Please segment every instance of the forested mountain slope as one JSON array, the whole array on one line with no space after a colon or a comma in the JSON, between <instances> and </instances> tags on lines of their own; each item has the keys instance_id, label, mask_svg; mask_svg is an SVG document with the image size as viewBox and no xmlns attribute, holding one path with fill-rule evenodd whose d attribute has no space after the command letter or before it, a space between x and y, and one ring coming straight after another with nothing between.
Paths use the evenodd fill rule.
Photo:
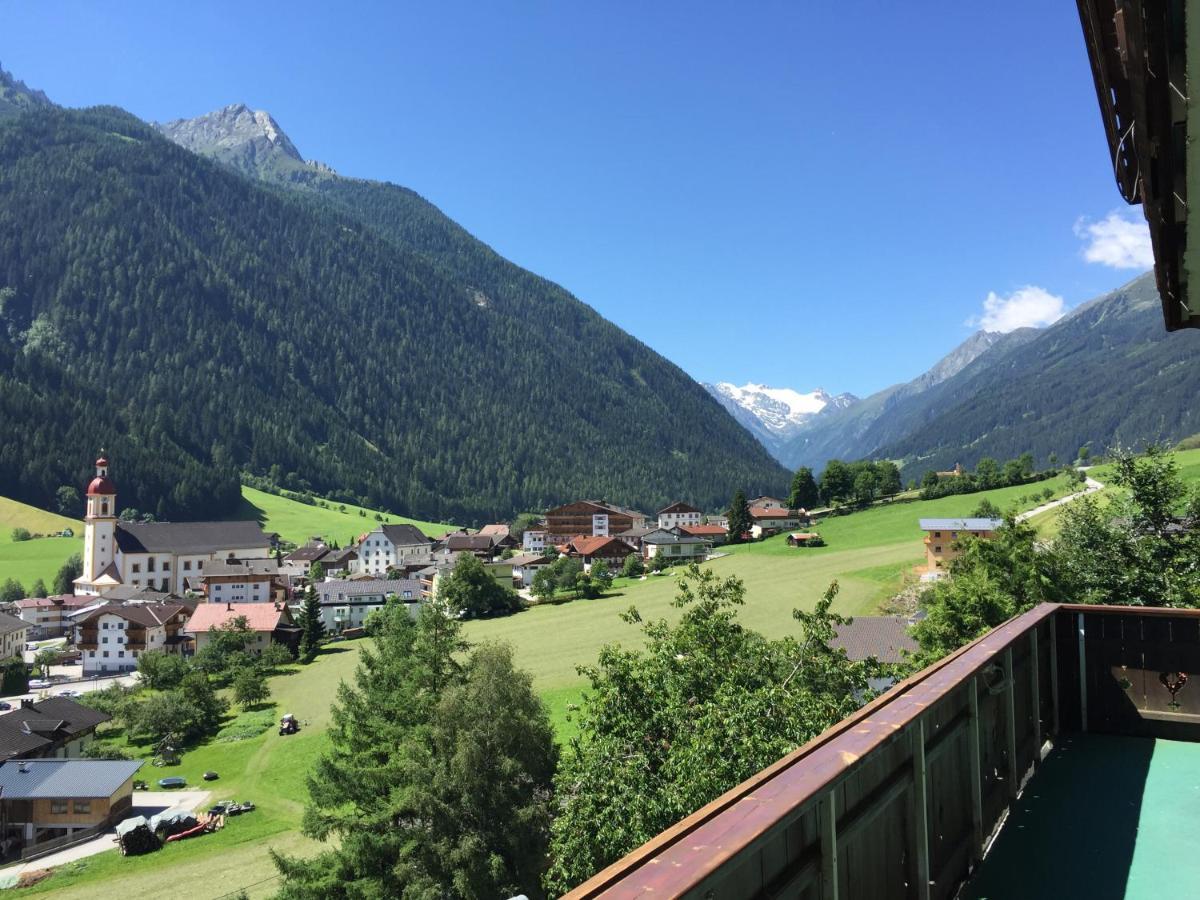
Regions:
<instances>
[{"instance_id":1,"label":"forested mountain slope","mask_svg":"<svg viewBox=\"0 0 1200 900\"><path fill-rule=\"evenodd\" d=\"M959 461L969 466L985 455L1004 460L1029 450L1042 462L1051 451L1064 460L1073 459L1078 448L1088 443L1097 453L1116 445L1138 447L1154 440L1171 444L1200 429L1200 334L1186 331L1169 334L1162 328L1161 309L1152 272L1145 274L1117 290L1089 302L979 370L970 367L944 384L945 394L932 416L906 435L880 447L880 455L903 460L912 475L929 468L944 469Z\"/></svg>"},{"instance_id":2,"label":"forested mountain slope","mask_svg":"<svg viewBox=\"0 0 1200 900\"><path fill-rule=\"evenodd\" d=\"M777 492L786 484L783 469L687 375L556 286L506 262L408 190L317 175L331 186L323 195L260 185L178 147L122 110L103 108L84 111L40 110L13 117L0 126L0 426L20 439L0 443L0 493L47 507L58 485L79 483L94 449L103 443L112 457L123 502L175 518L221 515L237 507L239 469L266 475L282 484L429 519L471 522L586 494L649 508L681 496L710 509L724 504L735 488Z\"/></svg>"}]
</instances>

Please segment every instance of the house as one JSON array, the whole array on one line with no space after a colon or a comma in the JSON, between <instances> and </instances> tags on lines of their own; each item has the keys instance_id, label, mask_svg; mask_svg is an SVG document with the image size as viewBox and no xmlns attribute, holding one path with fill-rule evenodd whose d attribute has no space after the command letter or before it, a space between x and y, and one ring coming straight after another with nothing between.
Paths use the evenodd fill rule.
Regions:
<instances>
[{"instance_id":1,"label":"house","mask_svg":"<svg viewBox=\"0 0 1200 900\"><path fill-rule=\"evenodd\" d=\"M576 536L613 536L634 527L645 527L645 516L635 511L602 501L582 500L549 510L546 514L545 530L547 534L546 541L557 544Z\"/></svg>"},{"instance_id":2,"label":"house","mask_svg":"<svg viewBox=\"0 0 1200 900\"><path fill-rule=\"evenodd\" d=\"M306 572L310 570L313 563L321 561L324 565L324 560L331 549L320 536L315 536L299 547L284 556L284 563L288 565L299 566Z\"/></svg>"},{"instance_id":3,"label":"house","mask_svg":"<svg viewBox=\"0 0 1200 900\"><path fill-rule=\"evenodd\" d=\"M825 543L819 534L815 532L793 532L788 535L786 540L788 545L793 547L812 546L820 546Z\"/></svg>"},{"instance_id":4,"label":"house","mask_svg":"<svg viewBox=\"0 0 1200 900\"><path fill-rule=\"evenodd\" d=\"M554 555L527 553L512 557L505 561L511 568L512 586L516 589L526 588L531 586L535 575L540 569L553 563L557 559Z\"/></svg>"},{"instance_id":5,"label":"house","mask_svg":"<svg viewBox=\"0 0 1200 900\"><path fill-rule=\"evenodd\" d=\"M294 652L298 646L301 629L295 625L290 611L286 605L279 603L231 603L221 604L205 603L199 605L184 629L194 642L195 651L200 652L210 641L209 631L214 628L219 629L240 617L245 618L247 626L256 634L247 647L248 652L257 655L274 643L284 644Z\"/></svg>"},{"instance_id":6,"label":"house","mask_svg":"<svg viewBox=\"0 0 1200 900\"><path fill-rule=\"evenodd\" d=\"M353 571L355 564L358 559L358 553L351 547L337 549L331 549L319 560L326 574L347 573Z\"/></svg>"},{"instance_id":7,"label":"house","mask_svg":"<svg viewBox=\"0 0 1200 900\"><path fill-rule=\"evenodd\" d=\"M331 580L315 585L319 601L322 621L328 634L338 634L349 628L362 627L369 613L383 607L391 596L415 607L422 600L422 585L418 579L371 579L367 580Z\"/></svg>"},{"instance_id":8,"label":"house","mask_svg":"<svg viewBox=\"0 0 1200 900\"><path fill-rule=\"evenodd\" d=\"M637 526L618 533L617 537L625 541L636 551L641 553L643 537L659 529L655 527L645 526Z\"/></svg>"},{"instance_id":9,"label":"house","mask_svg":"<svg viewBox=\"0 0 1200 900\"><path fill-rule=\"evenodd\" d=\"M751 534L755 539L778 533L785 530L799 527L811 523L811 518L804 509L794 510L777 507L750 506L750 514L752 522Z\"/></svg>"},{"instance_id":10,"label":"house","mask_svg":"<svg viewBox=\"0 0 1200 900\"><path fill-rule=\"evenodd\" d=\"M932 574L946 568L960 553L957 542L968 535L983 539L991 539L1004 520L998 518L923 518L919 520L919 528L926 533L924 543L926 555L926 572Z\"/></svg>"},{"instance_id":11,"label":"house","mask_svg":"<svg viewBox=\"0 0 1200 900\"><path fill-rule=\"evenodd\" d=\"M830 641L830 648L843 649L850 660L859 661L872 657L883 663L899 663L907 661L906 654L916 653L920 646L910 632L911 621L905 617L895 616L855 616L849 623L835 626L835 635Z\"/></svg>"},{"instance_id":12,"label":"house","mask_svg":"<svg viewBox=\"0 0 1200 900\"><path fill-rule=\"evenodd\" d=\"M728 520L728 516L724 514L709 514L704 517L704 524L710 525L719 526L727 530L729 525Z\"/></svg>"},{"instance_id":13,"label":"house","mask_svg":"<svg viewBox=\"0 0 1200 900\"><path fill-rule=\"evenodd\" d=\"M16 601L13 605L16 615L29 626L29 639L40 639L64 636L70 623L67 617L71 612L97 602L98 598L94 596L78 596L71 593L44 598L27 598Z\"/></svg>"},{"instance_id":14,"label":"house","mask_svg":"<svg viewBox=\"0 0 1200 900\"><path fill-rule=\"evenodd\" d=\"M679 528L659 529L645 536L642 540L642 553L644 558L648 560L661 557L670 561L700 561L706 557L710 546L708 541L701 537L691 535Z\"/></svg>"},{"instance_id":15,"label":"house","mask_svg":"<svg viewBox=\"0 0 1200 900\"><path fill-rule=\"evenodd\" d=\"M278 561L272 558L258 559L245 559L227 558L209 562L200 580L205 598L208 603L263 603L283 600L283 588Z\"/></svg>"},{"instance_id":16,"label":"house","mask_svg":"<svg viewBox=\"0 0 1200 900\"><path fill-rule=\"evenodd\" d=\"M767 496L762 496L749 501L748 505L752 508L757 507L767 509L786 510L788 507L788 501L775 497Z\"/></svg>"},{"instance_id":17,"label":"house","mask_svg":"<svg viewBox=\"0 0 1200 900\"><path fill-rule=\"evenodd\" d=\"M565 546L566 555L581 560L585 572L590 572L592 564L597 561L602 561L612 569L619 569L623 564L626 557L636 552L628 543L616 537L600 536L580 536L572 539Z\"/></svg>"},{"instance_id":18,"label":"house","mask_svg":"<svg viewBox=\"0 0 1200 900\"><path fill-rule=\"evenodd\" d=\"M28 623L15 616L0 612L0 665L11 659L23 659L23 653L29 630Z\"/></svg>"},{"instance_id":19,"label":"house","mask_svg":"<svg viewBox=\"0 0 1200 900\"><path fill-rule=\"evenodd\" d=\"M702 514L700 510L683 502L676 502L666 507L658 512L658 527L662 529L669 529L681 526L700 525Z\"/></svg>"},{"instance_id":20,"label":"house","mask_svg":"<svg viewBox=\"0 0 1200 900\"><path fill-rule=\"evenodd\" d=\"M136 670L138 655L149 650L159 650L170 653L180 653L187 640L183 629L191 614L191 606L180 602L148 603L123 603L105 602L98 606L82 610L73 617L73 642L80 651L84 677Z\"/></svg>"},{"instance_id":21,"label":"house","mask_svg":"<svg viewBox=\"0 0 1200 900\"><path fill-rule=\"evenodd\" d=\"M688 534L705 539L715 546L728 542L728 525L712 524L700 524L702 525L683 526L682 530Z\"/></svg>"},{"instance_id":22,"label":"house","mask_svg":"<svg viewBox=\"0 0 1200 900\"><path fill-rule=\"evenodd\" d=\"M521 549L526 553L530 553L539 554L545 551L547 544L547 532L543 529L529 529L524 532L522 536Z\"/></svg>"},{"instance_id":23,"label":"house","mask_svg":"<svg viewBox=\"0 0 1200 900\"><path fill-rule=\"evenodd\" d=\"M470 535L455 534L448 536L434 554L439 560L452 562L460 553L469 553L486 562L494 559L506 549L510 549L516 546L516 542L507 533L502 537L494 534L486 535L481 533Z\"/></svg>"},{"instance_id":24,"label":"house","mask_svg":"<svg viewBox=\"0 0 1200 900\"><path fill-rule=\"evenodd\" d=\"M477 534L484 535L492 535L498 538L506 537L510 535L510 529L508 523L494 523L483 526Z\"/></svg>"},{"instance_id":25,"label":"house","mask_svg":"<svg viewBox=\"0 0 1200 900\"><path fill-rule=\"evenodd\" d=\"M253 521L165 523L123 522L117 516L117 488L108 474L108 460L101 456L95 463L95 476L87 486L83 562L83 573L75 581L75 593L82 595L104 595L114 587L125 585L136 589L142 587L183 594L187 578L201 573L206 563L231 556L241 558L262 558L269 555L273 540Z\"/></svg>"},{"instance_id":26,"label":"house","mask_svg":"<svg viewBox=\"0 0 1200 900\"><path fill-rule=\"evenodd\" d=\"M364 536L356 549L359 558L352 566L352 572L373 575L385 575L389 568L397 568L409 563L430 563L433 546L432 540L412 524L388 524L379 526Z\"/></svg>"},{"instance_id":27,"label":"house","mask_svg":"<svg viewBox=\"0 0 1200 900\"><path fill-rule=\"evenodd\" d=\"M0 764L0 824L5 850L19 845L25 854L48 842L96 832L127 817L132 812L133 778L144 763L140 760L49 759L14 760Z\"/></svg>"},{"instance_id":28,"label":"house","mask_svg":"<svg viewBox=\"0 0 1200 900\"><path fill-rule=\"evenodd\" d=\"M965 471L961 463L956 463L956 464L953 470L945 471L937 471L935 474L939 480L962 477L965 473Z\"/></svg>"},{"instance_id":29,"label":"house","mask_svg":"<svg viewBox=\"0 0 1200 900\"><path fill-rule=\"evenodd\" d=\"M19 708L0 716L0 760L19 758L64 758L79 757L94 740L96 726L111 720L111 715L83 705L64 697L51 697L37 701L22 698Z\"/></svg>"}]
</instances>

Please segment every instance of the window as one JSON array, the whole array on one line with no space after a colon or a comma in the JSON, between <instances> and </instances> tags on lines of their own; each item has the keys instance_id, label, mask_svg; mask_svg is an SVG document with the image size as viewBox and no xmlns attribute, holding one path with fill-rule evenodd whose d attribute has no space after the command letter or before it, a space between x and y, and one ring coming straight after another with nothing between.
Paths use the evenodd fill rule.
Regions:
<instances>
[{"instance_id":1,"label":"window","mask_svg":"<svg viewBox=\"0 0 1200 900\"><path fill-rule=\"evenodd\" d=\"M125 651L122 650L117 653L118 658L124 658L125 656Z\"/></svg>"},{"instance_id":2,"label":"window","mask_svg":"<svg viewBox=\"0 0 1200 900\"><path fill-rule=\"evenodd\" d=\"M75 814L90 814L90 800L75 799L73 802L73 810Z\"/></svg>"},{"instance_id":3,"label":"window","mask_svg":"<svg viewBox=\"0 0 1200 900\"><path fill-rule=\"evenodd\" d=\"M170 561L164 561L162 565L162 572L170 572Z\"/></svg>"},{"instance_id":4,"label":"window","mask_svg":"<svg viewBox=\"0 0 1200 900\"><path fill-rule=\"evenodd\" d=\"M132 563L132 573L139 573L141 570L139 563Z\"/></svg>"},{"instance_id":5,"label":"window","mask_svg":"<svg viewBox=\"0 0 1200 900\"><path fill-rule=\"evenodd\" d=\"M102 657L104 658L108 658L109 656L109 652L108 650L104 650L103 652L102 650Z\"/></svg>"},{"instance_id":6,"label":"window","mask_svg":"<svg viewBox=\"0 0 1200 900\"><path fill-rule=\"evenodd\" d=\"M110 622L104 621L101 626L103 630L104 628L106 631L109 627Z\"/></svg>"},{"instance_id":7,"label":"window","mask_svg":"<svg viewBox=\"0 0 1200 900\"><path fill-rule=\"evenodd\" d=\"M942 546L938 545L934 547L934 552L939 554L942 553Z\"/></svg>"},{"instance_id":8,"label":"window","mask_svg":"<svg viewBox=\"0 0 1200 900\"><path fill-rule=\"evenodd\" d=\"M204 565L203 561L201 560L202 561L197 561L197 568L198 570L202 570Z\"/></svg>"},{"instance_id":9,"label":"window","mask_svg":"<svg viewBox=\"0 0 1200 900\"><path fill-rule=\"evenodd\" d=\"M959 532L955 531L951 533L951 538L953 539L957 539L958 537L958 533Z\"/></svg>"},{"instance_id":10,"label":"window","mask_svg":"<svg viewBox=\"0 0 1200 900\"><path fill-rule=\"evenodd\" d=\"M183 563L183 569L186 571L190 571L192 566L190 560L184 560Z\"/></svg>"},{"instance_id":11,"label":"window","mask_svg":"<svg viewBox=\"0 0 1200 900\"><path fill-rule=\"evenodd\" d=\"M155 571L155 559L151 556L147 561L147 571L151 572Z\"/></svg>"},{"instance_id":12,"label":"window","mask_svg":"<svg viewBox=\"0 0 1200 900\"><path fill-rule=\"evenodd\" d=\"M935 538L939 538L941 537L941 533L940 531L937 531L933 532L933 537Z\"/></svg>"},{"instance_id":13,"label":"window","mask_svg":"<svg viewBox=\"0 0 1200 900\"><path fill-rule=\"evenodd\" d=\"M109 643L109 639L107 635L105 635L104 637L103 635L101 642L105 644Z\"/></svg>"},{"instance_id":14,"label":"window","mask_svg":"<svg viewBox=\"0 0 1200 900\"><path fill-rule=\"evenodd\" d=\"M50 802L50 810L51 814L61 815L68 813L68 801L64 799L52 799Z\"/></svg>"}]
</instances>

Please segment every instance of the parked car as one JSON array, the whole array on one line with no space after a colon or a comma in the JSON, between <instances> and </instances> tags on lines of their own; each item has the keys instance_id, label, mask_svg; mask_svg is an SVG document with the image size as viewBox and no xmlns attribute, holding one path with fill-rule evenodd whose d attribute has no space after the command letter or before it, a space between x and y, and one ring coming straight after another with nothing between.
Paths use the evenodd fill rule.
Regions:
<instances>
[{"instance_id":1,"label":"parked car","mask_svg":"<svg viewBox=\"0 0 1200 900\"><path fill-rule=\"evenodd\" d=\"M203 780L210 781L217 780L219 777L218 773L212 770L203 772Z\"/></svg>"},{"instance_id":2,"label":"parked car","mask_svg":"<svg viewBox=\"0 0 1200 900\"><path fill-rule=\"evenodd\" d=\"M159 779L157 783L159 787L165 789L172 789L185 787L187 783L185 778L178 776L172 776Z\"/></svg>"},{"instance_id":3,"label":"parked car","mask_svg":"<svg viewBox=\"0 0 1200 900\"><path fill-rule=\"evenodd\" d=\"M12 709L12 704L6 701L0 701L0 711L8 711Z\"/></svg>"},{"instance_id":4,"label":"parked car","mask_svg":"<svg viewBox=\"0 0 1200 900\"><path fill-rule=\"evenodd\" d=\"M33 679L28 682L29 690L40 690L49 688L51 684L48 680L40 679Z\"/></svg>"},{"instance_id":5,"label":"parked car","mask_svg":"<svg viewBox=\"0 0 1200 900\"><path fill-rule=\"evenodd\" d=\"M73 689L69 689L58 692L56 696L64 698L75 698L81 696L81 692Z\"/></svg>"}]
</instances>

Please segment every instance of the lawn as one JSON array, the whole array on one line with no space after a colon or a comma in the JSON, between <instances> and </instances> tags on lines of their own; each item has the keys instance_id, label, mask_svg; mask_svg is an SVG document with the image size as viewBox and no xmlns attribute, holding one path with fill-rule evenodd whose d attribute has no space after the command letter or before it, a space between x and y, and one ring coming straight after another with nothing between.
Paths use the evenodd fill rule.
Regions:
<instances>
[{"instance_id":1,"label":"lawn","mask_svg":"<svg viewBox=\"0 0 1200 900\"><path fill-rule=\"evenodd\" d=\"M277 532L285 540L299 544L316 535L339 542L340 546L346 546L382 522L390 524L412 524L429 536L439 536L455 526L442 523L432 523L388 514L330 500L318 500L319 505L310 505L288 497L267 493L244 485L242 489L243 503L235 518L257 520L267 532Z\"/></svg>"},{"instance_id":2,"label":"lawn","mask_svg":"<svg viewBox=\"0 0 1200 900\"><path fill-rule=\"evenodd\" d=\"M43 579L48 588L52 588L54 576L65 561L73 554L82 551L83 523L8 498L0 497L0 583L13 577L28 590L38 578ZM70 527L75 532L76 538L56 538L46 537L17 542L12 541L12 531L17 527L25 528L33 534L53 534Z\"/></svg>"},{"instance_id":3,"label":"lawn","mask_svg":"<svg viewBox=\"0 0 1200 900\"><path fill-rule=\"evenodd\" d=\"M299 734L280 738L274 727L252 739L231 743L210 742L185 754L180 765L163 769L145 765L139 775L149 781L171 774L186 777L189 789L212 788L212 799L252 800L259 807L254 812L230 819L220 832L165 847L160 851L140 857L122 857L114 850L62 867L54 877L12 896L50 895L68 900L105 896L133 900L157 900L174 885L186 885L189 899L210 900L246 889L251 898L272 896L278 885L268 851L270 847L286 853L313 853L319 846L300 835L297 828L307 795L306 772L326 745L331 706L339 681L352 678L362 640L330 644L315 662L269 679L276 712L293 712L304 724ZM219 772L220 780L206 784L200 776L208 768Z\"/></svg>"}]
</instances>

